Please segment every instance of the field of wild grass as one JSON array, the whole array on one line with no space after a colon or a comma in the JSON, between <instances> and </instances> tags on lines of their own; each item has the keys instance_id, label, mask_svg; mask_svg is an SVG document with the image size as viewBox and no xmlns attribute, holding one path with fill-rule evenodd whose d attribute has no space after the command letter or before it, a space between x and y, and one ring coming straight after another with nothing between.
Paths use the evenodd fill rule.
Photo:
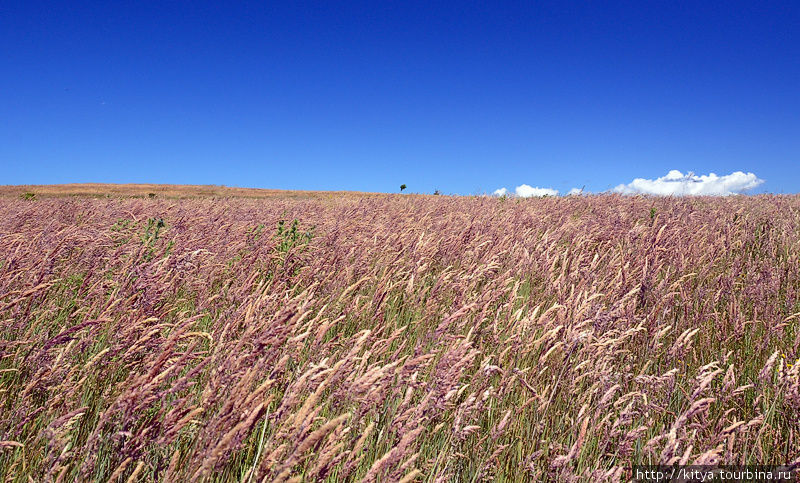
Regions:
<instances>
[{"instance_id":1,"label":"field of wild grass","mask_svg":"<svg viewBox=\"0 0 800 483\"><path fill-rule=\"evenodd\" d=\"M5 481L460 481L627 480L630 465L640 463L800 464L800 196L669 199L599 196L517 200L497 198L389 195L380 197L231 199L0 198L0 477Z\"/></svg>"}]
</instances>

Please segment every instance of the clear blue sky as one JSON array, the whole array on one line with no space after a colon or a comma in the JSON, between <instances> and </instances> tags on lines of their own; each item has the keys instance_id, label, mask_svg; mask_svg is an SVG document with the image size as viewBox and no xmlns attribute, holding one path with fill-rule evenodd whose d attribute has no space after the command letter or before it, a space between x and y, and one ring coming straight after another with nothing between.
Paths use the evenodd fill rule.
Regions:
<instances>
[{"instance_id":1,"label":"clear blue sky","mask_svg":"<svg viewBox=\"0 0 800 483\"><path fill-rule=\"evenodd\" d=\"M414 192L477 193L524 184L566 190L585 185L587 190L603 191L637 177L658 178L673 169L723 175L740 169L766 180L755 192L800 192L800 2L736 1L702 2L433 2L336 2L302 1L235 3L217 2L44 2L4 0L0 6L0 184L90 182L145 182L230 185L286 189L396 191L403 182Z\"/></svg>"}]
</instances>

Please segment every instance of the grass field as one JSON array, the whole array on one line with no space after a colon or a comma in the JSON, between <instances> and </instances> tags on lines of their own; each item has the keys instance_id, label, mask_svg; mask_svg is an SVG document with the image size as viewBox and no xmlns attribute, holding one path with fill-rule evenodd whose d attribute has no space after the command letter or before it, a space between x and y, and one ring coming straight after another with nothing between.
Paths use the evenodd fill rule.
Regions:
<instances>
[{"instance_id":1,"label":"grass field","mask_svg":"<svg viewBox=\"0 0 800 483\"><path fill-rule=\"evenodd\" d=\"M628 479L630 465L651 463L800 464L800 196L664 199L605 195L539 199L265 192L262 200L217 188L84 188L3 187L0 198L0 477L7 481L405 481L611 481Z\"/></svg>"},{"instance_id":2,"label":"grass field","mask_svg":"<svg viewBox=\"0 0 800 483\"><path fill-rule=\"evenodd\" d=\"M19 197L33 199L60 197L82 197L99 198L120 197L143 198L165 198L169 199L223 197L252 198L298 198L343 197L354 196L365 197L376 196L376 193L332 192L308 191L289 191L254 188L247 188L229 187L217 185L186 185L79 183L77 184L45 185L0 185L0 197Z\"/></svg>"}]
</instances>

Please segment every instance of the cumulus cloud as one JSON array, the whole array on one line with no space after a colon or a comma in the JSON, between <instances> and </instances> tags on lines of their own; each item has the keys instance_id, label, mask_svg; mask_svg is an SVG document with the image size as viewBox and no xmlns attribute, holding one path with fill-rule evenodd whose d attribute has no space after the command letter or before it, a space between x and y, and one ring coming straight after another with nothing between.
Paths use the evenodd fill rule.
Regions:
<instances>
[{"instance_id":1,"label":"cumulus cloud","mask_svg":"<svg viewBox=\"0 0 800 483\"><path fill-rule=\"evenodd\" d=\"M685 175L677 170L671 170L667 175L656 179L635 178L631 183L618 185L612 191L617 193L628 194L646 194L662 196L700 196L704 195L717 196L725 196L740 193L754 188L765 182L754 174L738 171L720 177L713 173L698 176L691 172Z\"/></svg>"},{"instance_id":2,"label":"cumulus cloud","mask_svg":"<svg viewBox=\"0 0 800 483\"><path fill-rule=\"evenodd\" d=\"M580 195L584 193L584 190L581 188L573 188L568 191L567 196L578 195Z\"/></svg>"},{"instance_id":3,"label":"cumulus cloud","mask_svg":"<svg viewBox=\"0 0 800 483\"><path fill-rule=\"evenodd\" d=\"M505 187L498 189L493 192L493 195L500 197L505 196L508 194L508 191Z\"/></svg>"},{"instance_id":4,"label":"cumulus cloud","mask_svg":"<svg viewBox=\"0 0 800 483\"><path fill-rule=\"evenodd\" d=\"M521 185L516 187L513 195L518 197L525 198L532 197L555 196L559 194L558 190L547 188L533 187L526 184ZM504 196L512 194L505 188L501 188L494 191L492 195L499 196Z\"/></svg>"},{"instance_id":5,"label":"cumulus cloud","mask_svg":"<svg viewBox=\"0 0 800 483\"><path fill-rule=\"evenodd\" d=\"M516 196L525 198L530 197L554 196L558 195L558 190L556 190L549 188L532 187L526 184L522 184L515 189Z\"/></svg>"}]
</instances>

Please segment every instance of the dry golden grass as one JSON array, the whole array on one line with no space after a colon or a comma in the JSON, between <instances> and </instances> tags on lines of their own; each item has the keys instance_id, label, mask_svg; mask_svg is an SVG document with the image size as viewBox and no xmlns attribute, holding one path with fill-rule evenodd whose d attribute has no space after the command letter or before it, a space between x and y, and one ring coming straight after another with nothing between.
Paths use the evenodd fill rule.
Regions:
<instances>
[{"instance_id":1,"label":"dry golden grass","mask_svg":"<svg viewBox=\"0 0 800 483\"><path fill-rule=\"evenodd\" d=\"M0 196L22 197L27 193L32 193L38 198L67 196L90 197L103 197L107 196L122 197L150 197L152 193L156 197L170 198L227 197L252 198L305 198L355 196L375 196L375 193L282 190L251 188L228 187L217 185L182 185L160 184L120 184L98 183L78 183L74 184L42 185L10 185L0 186Z\"/></svg>"}]
</instances>

